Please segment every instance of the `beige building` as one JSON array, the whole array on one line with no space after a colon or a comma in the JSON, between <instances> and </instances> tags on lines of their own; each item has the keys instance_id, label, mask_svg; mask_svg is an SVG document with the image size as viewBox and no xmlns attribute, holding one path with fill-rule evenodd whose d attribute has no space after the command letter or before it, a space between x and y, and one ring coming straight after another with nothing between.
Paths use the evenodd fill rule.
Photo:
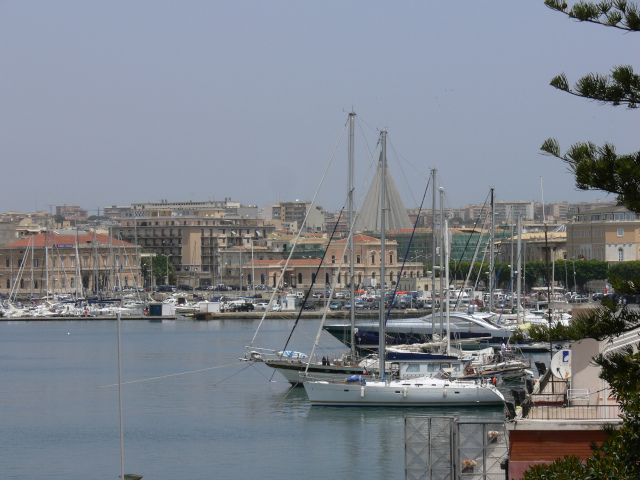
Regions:
<instances>
[{"instance_id":1,"label":"beige building","mask_svg":"<svg viewBox=\"0 0 640 480\"><path fill-rule=\"evenodd\" d=\"M19 294L46 295L47 289L51 293L78 293L83 290L96 291L104 291L119 287L135 287L140 285L140 264L136 247L130 243L113 239L106 235L91 233L60 233L51 231L39 234L10 243L0 248L0 291L7 294L13 290Z\"/></svg>"},{"instance_id":2,"label":"beige building","mask_svg":"<svg viewBox=\"0 0 640 480\"><path fill-rule=\"evenodd\" d=\"M521 261L546 261L548 256L549 261L565 259L566 255L566 232L547 232L546 239L544 232L522 233L522 254ZM517 249L517 234L512 241L508 236L496 242L496 259L504 259L507 263L511 263L511 254L513 250L513 262L516 263L517 259L516 255Z\"/></svg>"},{"instance_id":3,"label":"beige building","mask_svg":"<svg viewBox=\"0 0 640 480\"><path fill-rule=\"evenodd\" d=\"M314 258L299 258L290 260L284 275L286 286L301 288L308 288L317 276L314 286L322 288L326 285L330 285L336 280L337 288L347 288L349 284L349 253L345 246L347 239L343 239L332 243L327 250L324 262L319 270L320 259ZM381 240L365 235L360 234L354 236L354 273L356 286L376 286L380 279L380 266ZM400 276L410 278L422 278L423 266L420 262L407 262L401 274L402 261L397 258L397 241L386 241L386 282L394 285ZM275 286L286 260L260 260L242 266L244 281L250 283L251 271L260 272L261 278L265 278L270 286ZM342 268L339 267L342 258Z\"/></svg>"},{"instance_id":4,"label":"beige building","mask_svg":"<svg viewBox=\"0 0 640 480\"><path fill-rule=\"evenodd\" d=\"M231 247L250 247L252 243L262 241L273 231L273 227L265 225L261 219L249 218L225 218L223 210L193 210L190 215L176 215L170 210L155 209L146 212L150 215L123 219L120 227L114 227L114 235L128 242L139 245L143 251L166 255L175 268L176 284L196 286L216 284L221 274L221 251Z\"/></svg>"},{"instance_id":5,"label":"beige building","mask_svg":"<svg viewBox=\"0 0 640 480\"><path fill-rule=\"evenodd\" d=\"M571 222L567 224L567 258L580 259L592 259L610 262L618 262L636 260L640 260L640 219L637 214L629 211L623 205L605 207L591 210L575 215Z\"/></svg>"}]
</instances>

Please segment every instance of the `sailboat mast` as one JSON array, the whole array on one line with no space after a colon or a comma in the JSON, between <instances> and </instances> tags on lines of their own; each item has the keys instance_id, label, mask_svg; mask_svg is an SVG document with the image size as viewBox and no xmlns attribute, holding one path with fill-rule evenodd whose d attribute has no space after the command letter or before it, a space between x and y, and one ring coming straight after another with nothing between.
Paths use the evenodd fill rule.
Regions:
<instances>
[{"instance_id":1,"label":"sailboat mast","mask_svg":"<svg viewBox=\"0 0 640 480\"><path fill-rule=\"evenodd\" d=\"M450 355L451 346L450 341L451 337L450 332L450 293L451 291L449 287L449 268L450 250L448 228L448 219L445 218L443 223L444 231L444 241L443 246L444 250L445 268L444 274L445 278L446 290L445 299L446 303L445 307L446 315L446 334L447 338L446 347L446 354Z\"/></svg>"},{"instance_id":2,"label":"sailboat mast","mask_svg":"<svg viewBox=\"0 0 640 480\"><path fill-rule=\"evenodd\" d=\"M444 230L444 190L441 186L439 190L440 194L440 269L439 273L440 279L440 298L439 313L440 337L442 338L444 325L443 324L444 306L443 302L445 301L444 268L445 263L444 260L444 245L445 241ZM448 290L448 285L445 286Z\"/></svg>"},{"instance_id":3,"label":"sailboat mast","mask_svg":"<svg viewBox=\"0 0 640 480\"><path fill-rule=\"evenodd\" d=\"M353 209L354 177L354 128L355 112L349 113L349 130L348 159L348 199L349 221L349 273L350 295L350 304L351 336L350 340L351 350L351 356L354 360L356 353L355 348L355 292L354 283L355 279L354 268L354 259L353 218L354 214Z\"/></svg>"},{"instance_id":4,"label":"sailboat mast","mask_svg":"<svg viewBox=\"0 0 640 480\"><path fill-rule=\"evenodd\" d=\"M432 253L431 257L432 261L432 292L431 296L432 302L432 326L431 339L435 338L435 313L436 309L435 302L435 276L436 254L436 225L437 221L436 216L436 206L437 202L436 189L436 170L435 168L431 170L432 174L432 249Z\"/></svg>"},{"instance_id":5,"label":"sailboat mast","mask_svg":"<svg viewBox=\"0 0 640 480\"><path fill-rule=\"evenodd\" d=\"M522 245L522 230L521 215L518 215L517 222L517 254L516 267L517 277L516 281L517 297L516 295L517 303L517 325L523 325L522 312L522 305L521 301L522 289L521 259Z\"/></svg>"},{"instance_id":6,"label":"sailboat mast","mask_svg":"<svg viewBox=\"0 0 640 480\"><path fill-rule=\"evenodd\" d=\"M489 311L492 312L494 307L493 288L494 290L494 259L495 251L494 253L495 233L495 215L494 192L493 186L490 191L491 193L491 224L490 247L489 272Z\"/></svg>"},{"instance_id":7,"label":"sailboat mast","mask_svg":"<svg viewBox=\"0 0 640 480\"><path fill-rule=\"evenodd\" d=\"M386 171L387 167L386 150L386 131L381 131L381 138L382 147L381 156L381 209L380 213L381 243L380 274L380 293L379 316L379 374L381 378L386 378L385 371L386 348L385 341L385 319L386 303L385 280L385 247L386 237L385 233L386 199Z\"/></svg>"}]
</instances>

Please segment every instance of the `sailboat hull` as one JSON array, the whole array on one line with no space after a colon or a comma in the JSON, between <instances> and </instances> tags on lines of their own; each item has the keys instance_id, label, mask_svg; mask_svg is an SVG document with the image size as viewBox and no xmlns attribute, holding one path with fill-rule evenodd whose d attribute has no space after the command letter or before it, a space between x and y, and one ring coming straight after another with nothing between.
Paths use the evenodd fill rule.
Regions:
<instances>
[{"instance_id":1,"label":"sailboat hull","mask_svg":"<svg viewBox=\"0 0 640 480\"><path fill-rule=\"evenodd\" d=\"M453 382L441 382L436 379L424 379L415 381L369 382L365 384L318 382L308 382L303 384L312 406L326 406L345 407L349 406L384 407L431 407L454 406L483 406L500 405L504 404L504 398L496 388L489 385L480 386L476 384Z\"/></svg>"},{"instance_id":2,"label":"sailboat hull","mask_svg":"<svg viewBox=\"0 0 640 480\"><path fill-rule=\"evenodd\" d=\"M355 375L367 375L366 370L362 367L358 366L310 364L308 368L306 363L283 360L272 360L268 359L263 362L268 366L278 371L287 381L293 385L297 385L307 381L306 378L312 378L315 380L334 380L348 376ZM306 370L309 377L303 376Z\"/></svg>"}]
</instances>

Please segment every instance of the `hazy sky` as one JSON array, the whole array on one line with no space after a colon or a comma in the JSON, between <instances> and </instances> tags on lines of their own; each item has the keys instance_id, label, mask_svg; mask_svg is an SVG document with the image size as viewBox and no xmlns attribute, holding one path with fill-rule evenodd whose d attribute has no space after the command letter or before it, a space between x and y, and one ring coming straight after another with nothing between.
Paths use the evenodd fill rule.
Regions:
<instances>
[{"instance_id":1,"label":"hazy sky","mask_svg":"<svg viewBox=\"0 0 640 480\"><path fill-rule=\"evenodd\" d=\"M576 141L613 142L621 154L637 150L639 114L621 107L602 106L558 91L548 85L551 78L564 71L572 82L588 72L608 73L613 65L638 63L638 38L610 28L575 22L545 7L541 1L444 2L332 1L234 1L1 2L0 7L0 97L2 180L0 211L47 209L49 204L79 204L94 213L97 207L152 201L219 200L226 197L260 206L277 201L312 199L352 107L358 115L356 142L356 195L360 194L380 128L389 131L389 166L407 207L420 203L431 168L436 167L450 207L483 202L492 185L498 201L541 200L541 176L545 202L613 200L602 192L578 192L563 162L540 154L539 147L550 135L556 137L564 149ZM346 194L347 137L342 138L317 202L329 210L341 208Z\"/></svg>"}]
</instances>

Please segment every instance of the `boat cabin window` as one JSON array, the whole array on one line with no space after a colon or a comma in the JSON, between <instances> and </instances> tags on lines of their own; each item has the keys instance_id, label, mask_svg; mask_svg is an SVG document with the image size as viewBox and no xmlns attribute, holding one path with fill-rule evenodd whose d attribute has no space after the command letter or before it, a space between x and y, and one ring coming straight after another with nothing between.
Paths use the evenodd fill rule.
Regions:
<instances>
[{"instance_id":1,"label":"boat cabin window","mask_svg":"<svg viewBox=\"0 0 640 480\"><path fill-rule=\"evenodd\" d=\"M432 372L440 370L439 369L439 365L434 363L430 363L429 365L428 363L428 372Z\"/></svg>"},{"instance_id":2,"label":"boat cabin window","mask_svg":"<svg viewBox=\"0 0 640 480\"><path fill-rule=\"evenodd\" d=\"M420 370L420 365L418 364L409 364L407 367L406 372L410 373L411 372L419 372Z\"/></svg>"},{"instance_id":3,"label":"boat cabin window","mask_svg":"<svg viewBox=\"0 0 640 480\"><path fill-rule=\"evenodd\" d=\"M441 363L440 366L441 369L447 368L451 368L451 364L449 363Z\"/></svg>"}]
</instances>

